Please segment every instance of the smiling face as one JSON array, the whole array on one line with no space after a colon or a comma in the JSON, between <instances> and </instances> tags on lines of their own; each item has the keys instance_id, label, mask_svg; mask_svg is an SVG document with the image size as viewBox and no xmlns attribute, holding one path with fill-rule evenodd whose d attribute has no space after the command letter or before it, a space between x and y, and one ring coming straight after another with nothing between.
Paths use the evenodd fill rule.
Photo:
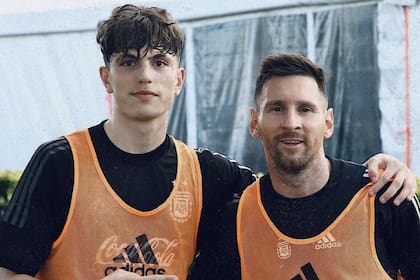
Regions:
<instances>
[{"instance_id":1,"label":"smiling face","mask_svg":"<svg viewBox=\"0 0 420 280\"><path fill-rule=\"evenodd\" d=\"M268 167L272 166L276 169L296 174L300 172L318 159L325 157L323 146L324 139L331 137L333 130L333 114L332 109L327 109L327 98L320 90L315 79L309 76L301 75L290 75L286 76L274 76L265 82L257 102L257 108L251 110L250 132L255 137L262 140Z\"/></svg>"},{"instance_id":2,"label":"smiling face","mask_svg":"<svg viewBox=\"0 0 420 280\"><path fill-rule=\"evenodd\" d=\"M132 49L125 53L118 53L111 56L109 67L100 67L100 75L104 85L108 93L112 93L114 97L114 102L112 118L140 121L148 121L159 118L167 119L175 96L179 94L184 80L185 70L179 67L179 57L167 53L163 53L153 48L146 53Z\"/></svg>"}]
</instances>

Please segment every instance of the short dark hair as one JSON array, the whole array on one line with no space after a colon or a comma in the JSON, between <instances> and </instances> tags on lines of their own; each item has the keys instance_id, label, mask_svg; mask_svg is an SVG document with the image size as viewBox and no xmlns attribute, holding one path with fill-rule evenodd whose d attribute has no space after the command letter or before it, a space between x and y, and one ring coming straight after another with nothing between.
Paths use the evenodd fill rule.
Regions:
<instances>
[{"instance_id":1,"label":"short dark hair","mask_svg":"<svg viewBox=\"0 0 420 280\"><path fill-rule=\"evenodd\" d=\"M323 69L314 63L304 55L292 53L281 53L267 56L263 59L258 77L257 78L254 96L254 102L257 107L258 99L261 95L264 84L270 79L275 76L282 76L299 75L313 77L317 83L318 87L323 94L326 95L325 76Z\"/></svg>"},{"instance_id":2,"label":"short dark hair","mask_svg":"<svg viewBox=\"0 0 420 280\"><path fill-rule=\"evenodd\" d=\"M168 53L172 55L177 56L181 59L184 42L184 37L181 29L178 24L172 17L167 10L155 7L146 7L128 4L114 8L109 19L98 22L96 40L100 46L105 64L109 66L111 56L116 53L120 53L127 54L129 49L136 49L139 56L141 48L145 48L144 56L150 49L157 49L163 53Z\"/></svg>"}]
</instances>

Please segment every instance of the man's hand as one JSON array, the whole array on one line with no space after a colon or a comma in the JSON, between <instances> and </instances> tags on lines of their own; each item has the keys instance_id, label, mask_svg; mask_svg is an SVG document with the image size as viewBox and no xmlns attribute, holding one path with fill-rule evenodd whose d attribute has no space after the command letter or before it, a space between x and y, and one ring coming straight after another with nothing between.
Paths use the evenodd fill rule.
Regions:
<instances>
[{"instance_id":1,"label":"man's hand","mask_svg":"<svg viewBox=\"0 0 420 280\"><path fill-rule=\"evenodd\" d=\"M400 192L393 202L396 206L400 205L405 199L412 200L416 192L417 188L416 175L404 164L395 158L391 156L383 154L376 154L363 164L368 166L368 173L373 185L369 192L370 195L374 195L387 183L392 180L392 182L385 192L381 196L379 200L381 203L385 203L397 193L401 188ZM379 169L383 169L384 171L380 176L379 174Z\"/></svg>"},{"instance_id":2,"label":"man's hand","mask_svg":"<svg viewBox=\"0 0 420 280\"><path fill-rule=\"evenodd\" d=\"M102 279L103 280L178 280L177 276L173 275L159 275L141 276L135 273L124 271L126 270L119 269Z\"/></svg>"}]
</instances>

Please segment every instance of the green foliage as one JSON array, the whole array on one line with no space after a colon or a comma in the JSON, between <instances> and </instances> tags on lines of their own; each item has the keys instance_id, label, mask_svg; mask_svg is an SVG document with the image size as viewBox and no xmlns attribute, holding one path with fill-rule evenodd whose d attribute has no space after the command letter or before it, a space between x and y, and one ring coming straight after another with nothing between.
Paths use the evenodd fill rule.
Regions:
<instances>
[{"instance_id":1,"label":"green foliage","mask_svg":"<svg viewBox=\"0 0 420 280\"><path fill-rule=\"evenodd\" d=\"M7 206L13 192L20 177L22 172L20 171L13 171L7 170L5 171L0 171L0 217L3 215L4 211Z\"/></svg>"}]
</instances>

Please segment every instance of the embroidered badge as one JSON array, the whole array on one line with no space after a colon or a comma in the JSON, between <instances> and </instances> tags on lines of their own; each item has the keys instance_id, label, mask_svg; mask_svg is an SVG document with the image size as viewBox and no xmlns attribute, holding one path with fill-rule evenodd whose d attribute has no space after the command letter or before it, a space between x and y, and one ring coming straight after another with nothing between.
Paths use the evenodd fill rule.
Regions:
<instances>
[{"instance_id":1,"label":"embroidered badge","mask_svg":"<svg viewBox=\"0 0 420 280\"><path fill-rule=\"evenodd\" d=\"M187 221L188 221L191 216L192 212L192 203L191 192L179 191L175 193L173 199L171 202L171 215L176 222L183 223Z\"/></svg>"},{"instance_id":2,"label":"embroidered badge","mask_svg":"<svg viewBox=\"0 0 420 280\"><path fill-rule=\"evenodd\" d=\"M286 241L282 241L278 243L277 244L277 256L281 259L286 259L290 257L291 255L291 246Z\"/></svg>"}]
</instances>

